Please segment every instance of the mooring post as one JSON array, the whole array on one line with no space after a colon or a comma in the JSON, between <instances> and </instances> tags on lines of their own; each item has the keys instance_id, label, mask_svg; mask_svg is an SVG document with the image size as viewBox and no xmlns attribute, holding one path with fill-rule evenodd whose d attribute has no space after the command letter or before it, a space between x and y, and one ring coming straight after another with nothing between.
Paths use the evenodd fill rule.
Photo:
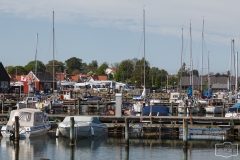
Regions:
<instances>
[{"instance_id":1,"label":"mooring post","mask_svg":"<svg viewBox=\"0 0 240 160\"><path fill-rule=\"evenodd\" d=\"M125 146L125 160L129 160L129 146Z\"/></svg>"},{"instance_id":2,"label":"mooring post","mask_svg":"<svg viewBox=\"0 0 240 160\"><path fill-rule=\"evenodd\" d=\"M81 111L80 112L81 105L80 107L81 103L80 99L78 99L78 115L80 115Z\"/></svg>"},{"instance_id":3,"label":"mooring post","mask_svg":"<svg viewBox=\"0 0 240 160\"><path fill-rule=\"evenodd\" d=\"M74 160L74 146L70 146L70 160Z\"/></svg>"},{"instance_id":4,"label":"mooring post","mask_svg":"<svg viewBox=\"0 0 240 160\"><path fill-rule=\"evenodd\" d=\"M184 146L187 145L188 135L188 120L187 119L183 119L183 142Z\"/></svg>"},{"instance_id":5,"label":"mooring post","mask_svg":"<svg viewBox=\"0 0 240 160\"><path fill-rule=\"evenodd\" d=\"M187 106L184 106L184 116L188 115L187 114Z\"/></svg>"},{"instance_id":6,"label":"mooring post","mask_svg":"<svg viewBox=\"0 0 240 160\"><path fill-rule=\"evenodd\" d=\"M28 100L27 98L26 104L26 108L28 108Z\"/></svg>"},{"instance_id":7,"label":"mooring post","mask_svg":"<svg viewBox=\"0 0 240 160\"><path fill-rule=\"evenodd\" d=\"M71 117L70 120L70 145L74 145L74 117Z\"/></svg>"},{"instance_id":8,"label":"mooring post","mask_svg":"<svg viewBox=\"0 0 240 160\"><path fill-rule=\"evenodd\" d=\"M225 101L223 104L222 115L222 117L225 117Z\"/></svg>"},{"instance_id":9,"label":"mooring post","mask_svg":"<svg viewBox=\"0 0 240 160\"><path fill-rule=\"evenodd\" d=\"M19 141L19 116L15 116L15 127L14 125L15 132L14 130L15 134L14 132L14 138L15 142L19 143L16 141Z\"/></svg>"},{"instance_id":10,"label":"mooring post","mask_svg":"<svg viewBox=\"0 0 240 160\"><path fill-rule=\"evenodd\" d=\"M4 98L2 101L2 115L4 111Z\"/></svg>"},{"instance_id":11,"label":"mooring post","mask_svg":"<svg viewBox=\"0 0 240 160\"><path fill-rule=\"evenodd\" d=\"M129 119L127 118L125 118L125 146L129 146Z\"/></svg>"},{"instance_id":12,"label":"mooring post","mask_svg":"<svg viewBox=\"0 0 240 160\"><path fill-rule=\"evenodd\" d=\"M15 155L15 159L18 160L19 158L19 141L16 141L15 139L14 143Z\"/></svg>"}]
</instances>

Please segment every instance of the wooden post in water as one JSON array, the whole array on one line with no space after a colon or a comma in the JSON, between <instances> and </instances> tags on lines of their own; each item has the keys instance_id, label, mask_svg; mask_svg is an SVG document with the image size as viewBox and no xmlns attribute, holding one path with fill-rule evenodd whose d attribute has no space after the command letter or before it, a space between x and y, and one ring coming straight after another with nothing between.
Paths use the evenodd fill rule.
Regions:
<instances>
[{"instance_id":1,"label":"wooden post in water","mask_svg":"<svg viewBox=\"0 0 240 160\"><path fill-rule=\"evenodd\" d=\"M71 117L70 120L70 145L74 145L74 117Z\"/></svg>"},{"instance_id":2,"label":"wooden post in water","mask_svg":"<svg viewBox=\"0 0 240 160\"><path fill-rule=\"evenodd\" d=\"M125 118L125 146L129 146L129 119L127 118Z\"/></svg>"},{"instance_id":3,"label":"wooden post in water","mask_svg":"<svg viewBox=\"0 0 240 160\"><path fill-rule=\"evenodd\" d=\"M70 146L70 160L74 160L74 146Z\"/></svg>"},{"instance_id":4,"label":"wooden post in water","mask_svg":"<svg viewBox=\"0 0 240 160\"><path fill-rule=\"evenodd\" d=\"M222 117L225 117L225 101L223 104L222 113Z\"/></svg>"},{"instance_id":5,"label":"wooden post in water","mask_svg":"<svg viewBox=\"0 0 240 160\"><path fill-rule=\"evenodd\" d=\"M2 115L4 111L4 98L2 101Z\"/></svg>"},{"instance_id":6,"label":"wooden post in water","mask_svg":"<svg viewBox=\"0 0 240 160\"><path fill-rule=\"evenodd\" d=\"M183 119L183 144L184 146L187 145L188 135L188 120L187 119Z\"/></svg>"},{"instance_id":7,"label":"wooden post in water","mask_svg":"<svg viewBox=\"0 0 240 160\"><path fill-rule=\"evenodd\" d=\"M15 155L15 159L18 160L19 160L19 139L17 142L16 139L14 143Z\"/></svg>"},{"instance_id":8,"label":"wooden post in water","mask_svg":"<svg viewBox=\"0 0 240 160\"><path fill-rule=\"evenodd\" d=\"M128 160L129 160L129 146L125 146L125 158L123 159Z\"/></svg>"},{"instance_id":9,"label":"wooden post in water","mask_svg":"<svg viewBox=\"0 0 240 160\"><path fill-rule=\"evenodd\" d=\"M15 116L15 123L14 130L15 128L14 133L14 137L15 143L18 143L19 139L19 116Z\"/></svg>"},{"instance_id":10,"label":"wooden post in water","mask_svg":"<svg viewBox=\"0 0 240 160\"><path fill-rule=\"evenodd\" d=\"M80 115L81 111L80 112L81 106L81 102L79 98L78 100L78 115Z\"/></svg>"}]
</instances>

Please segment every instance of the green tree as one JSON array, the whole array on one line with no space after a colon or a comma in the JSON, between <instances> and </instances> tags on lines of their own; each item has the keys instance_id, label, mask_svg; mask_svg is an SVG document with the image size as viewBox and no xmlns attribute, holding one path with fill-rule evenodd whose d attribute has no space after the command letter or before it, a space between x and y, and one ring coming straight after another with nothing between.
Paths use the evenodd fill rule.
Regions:
<instances>
[{"instance_id":1,"label":"green tree","mask_svg":"<svg viewBox=\"0 0 240 160\"><path fill-rule=\"evenodd\" d=\"M97 71L98 66L98 62L95 60L94 60L90 63L89 64L87 70L87 72L91 72L89 71L95 72L96 69Z\"/></svg>"},{"instance_id":2,"label":"green tree","mask_svg":"<svg viewBox=\"0 0 240 160\"><path fill-rule=\"evenodd\" d=\"M81 72L82 70L82 59L76 58L77 57L73 57L65 61L66 65L66 67L67 73L72 74L72 72L76 69L80 70Z\"/></svg>"},{"instance_id":3,"label":"green tree","mask_svg":"<svg viewBox=\"0 0 240 160\"><path fill-rule=\"evenodd\" d=\"M58 72L64 72L64 67L65 69L64 64L64 63L60 61L54 60L55 72L55 73ZM47 70L52 73L53 73L53 60L49 61L46 65L46 70Z\"/></svg>"},{"instance_id":4,"label":"green tree","mask_svg":"<svg viewBox=\"0 0 240 160\"><path fill-rule=\"evenodd\" d=\"M106 75L105 71L108 67L108 65L105 61L102 65L95 70L95 74L98 75Z\"/></svg>"},{"instance_id":5,"label":"green tree","mask_svg":"<svg viewBox=\"0 0 240 160\"><path fill-rule=\"evenodd\" d=\"M46 71L46 67L43 62L39 61L39 60L35 61L30 61L26 66L25 64L24 68L27 72L28 73L31 71L36 72L34 71L41 72L45 72ZM35 71L36 61L37 63L37 68Z\"/></svg>"},{"instance_id":6,"label":"green tree","mask_svg":"<svg viewBox=\"0 0 240 160\"><path fill-rule=\"evenodd\" d=\"M144 86L144 61L145 63L145 85L147 86L151 86L151 81L149 77L150 74L149 73L150 70L149 63L142 58L142 60L138 60L136 61L134 70L132 74L131 82L135 84L136 87L139 87Z\"/></svg>"},{"instance_id":7,"label":"green tree","mask_svg":"<svg viewBox=\"0 0 240 160\"><path fill-rule=\"evenodd\" d=\"M115 80L118 82L119 81L125 82L129 80L131 78L133 70L134 70L134 65L133 61L132 61L128 59L129 60L125 60L121 62L118 68L115 76Z\"/></svg>"}]
</instances>

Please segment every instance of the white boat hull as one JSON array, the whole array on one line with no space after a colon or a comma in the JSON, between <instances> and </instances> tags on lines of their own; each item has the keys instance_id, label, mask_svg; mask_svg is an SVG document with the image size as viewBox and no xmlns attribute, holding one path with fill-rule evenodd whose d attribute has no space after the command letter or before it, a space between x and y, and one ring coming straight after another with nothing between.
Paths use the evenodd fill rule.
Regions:
<instances>
[{"instance_id":1,"label":"white boat hull","mask_svg":"<svg viewBox=\"0 0 240 160\"><path fill-rule=\"evenodd\" d=\"M211 114L221 114L223 110L223 107L221 106L207 106L209 107L205 107L206 113Z\"/></svg>"},{"instance_id":2,"label":"white boat hull","mask_svg":"<svg viewBox=\"0 0 240 160\"><path fill-rule=\"evenodd\" d=\"M108 129L107 126L103 125L105 126L79 126L75 125L74 127L74 131L75 137L80 138L95 137L101 136L102 135L106 135L108 133ZM69 125L65 127L58 126L60 127L58 128L61 134L66 137L70 138L70 127Z\"/></svg>"},{"instance_id":3,"label":"white boat hull","mask_svg":"<svg viewBox=\"0 0 240 160\"><path fill-rule=\"evenodd\" d=\"M20 126L19 129L19 137L22 138L34 137L38 136L45 135L50 128L49 126L41 125L41 126L25 127ZM1 133L3 137L7 137L8 138L12 136L11 129L13 133L14 132L11 126L4 125L1 129Z\"/></svg>"}]
</instances>

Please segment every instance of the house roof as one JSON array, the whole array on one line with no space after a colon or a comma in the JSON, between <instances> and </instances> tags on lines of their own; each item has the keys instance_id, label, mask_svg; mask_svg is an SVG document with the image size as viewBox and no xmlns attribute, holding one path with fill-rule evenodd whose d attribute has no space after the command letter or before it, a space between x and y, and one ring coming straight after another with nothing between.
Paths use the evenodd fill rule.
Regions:
<instances>
[{"instance_id":1,"label":"house roof","mask_svg":"<svg viewBox=\"0 0 240 160\"><path fill-rule=\"evenodd\" d=\"M35 76L36 76L37 79L42 82L52 82L53 80L53 75L49 72L36 72L36 74L34 74L31 70L28 75L26 77L27 80L29 78L29 74L30 76L31 74Z\"/></svg>"},{"instance_id":2,"label":"house roof","mask_svg":"<svg viewBox=\"0 0 240 160\"><path fill-rule=\"evenodd\" d=\"M0 64L0 73L1 77L0 75L0 81L10 81L10 78L2 63L1 61Z\"/></svg>"},{"instance_id":3,"label":"house roof","mask_svg":"<svg viewBox=\"0 0 240 160\"><path fill-rule=\"evenodd\" d=\"M214 89L227 89L228 88L227 84L222 84L216 83L218 84L213 84L211 88Z\"/></svg>"},{"instance_id":4,"label":"house roof","mask_svg":"<svg viewBox=\"0 0 240 160\"><path fill-rule=\"evenodd\" d=\"M103 81L107 80L107 76L92 76L93 79L99 81Z\"/></svg>"},{"instance_id":5,"label":"house roof","mask_svg":"<svg viewBox=\"0 0 240 160\"><path fill-rule=\"evenodd\" d=\"M220 83L218 84L227 84L228 82L228 77L218 76L220 77L213 76L208 77L211 78L210 79L210 85L216 84ZM190 78L188 77L182 77L181 80L181 84L182 86L186 86L190 84ZM200 86L201 84L201 77L193 76L193 85L197 85ZM207 76L203 76L202 79L202 83L204 86L204 83L208 81L208 78ZM233 75L231 78L231 85L235 85L235 78ZM238 84L240 81L239 76L238 78Z\"/></svg>"}]
</instances>

